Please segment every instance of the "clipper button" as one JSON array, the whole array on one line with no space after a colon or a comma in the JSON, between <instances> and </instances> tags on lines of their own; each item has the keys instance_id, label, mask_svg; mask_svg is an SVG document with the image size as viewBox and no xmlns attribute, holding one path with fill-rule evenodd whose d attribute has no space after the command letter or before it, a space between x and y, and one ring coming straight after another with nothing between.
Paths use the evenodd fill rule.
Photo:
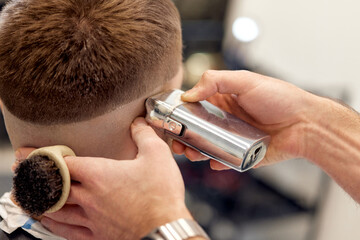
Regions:
<instances>
[{"instance_id":1,"label":"clipper button","mask_svg":"<svg viewBox=\"0 0 360 240\"><path fill-rule=\"evenodd\" d=\"M169 130L171 131L175 131L177 126L178 125L174 122L172 120L169 124Z\"/></svg>"},{"instance_id":2,"label":"clipper button","mask_svg":"<svg viewBox=\"0 0 360 240\"><path fill-rule=\"evenodd\" d=\"M176 121L169 118L168 117L166 121L167 125L167 129L171 132L177 135L180 135L182 131L182 124Z\"/></svg>"}]
</instances>

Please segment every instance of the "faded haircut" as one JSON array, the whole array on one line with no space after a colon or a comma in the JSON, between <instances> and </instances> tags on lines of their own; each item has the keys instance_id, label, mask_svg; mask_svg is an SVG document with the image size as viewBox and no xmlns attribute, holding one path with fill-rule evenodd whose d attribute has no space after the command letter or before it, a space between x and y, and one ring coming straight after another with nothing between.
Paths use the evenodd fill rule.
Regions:
<instances>
[{"instance_id":1,"label":"faded haircut","mask_svg":"<svg viewBox=\"0 0 360 240\"><path fill-rule=\"evenodd\" d=\"M171 0L14 0L8 2L1 13L0 24L0 98L11 113L22 120L41 125L71 123L90 119L103 114L147 94L176 75L182 60L182 45L179 13Z\"/></svg>"}]
</instances>

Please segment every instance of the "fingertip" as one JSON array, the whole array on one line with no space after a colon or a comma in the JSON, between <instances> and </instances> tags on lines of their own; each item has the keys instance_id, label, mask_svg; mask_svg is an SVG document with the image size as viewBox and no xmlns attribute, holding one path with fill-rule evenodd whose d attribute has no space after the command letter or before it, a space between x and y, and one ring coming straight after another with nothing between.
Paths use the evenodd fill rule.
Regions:
<instances>
[{"instance_id":1,"label":"fingertip","mask_svg":"<svg viewBox=\"0 0 360 240\"><path fill-rule=\"evenodd\" d=\"M215 94L218 91L216 82L219 81L219 71L213 70L208 70L203 73L203 74L199 82L191 89L186 92L182 95L182 100L188 102L195 102L204 100Z\"/></svg>"},{"instance_id":2,"label":"fingertip","mask_svg":"<svg viewBox=\"0 0 360 240\"><path fill-rule=\"evenodd\" d=\"M160 149L168 151L171 153L169 146L164 142L164 140L159 137L152 127L148 124L144 118L138 118L133 122L131 130L132 138L134 142L138 149L138 155L140 155L148 153L156 152Z\"/></svg>"},{"instance_id":3,"label":"fingertip","mask_svg":"<svg viewBox=\"0 0 360 240\"><path fill-rule=\"evenodd\" d=\"M21 160L22 158L22 151L21 153L20 149L17 149L14 154L16 159L17 160Z\"/></svg>"},{"instance_id":4,"label":"fingertip","mask_svg":"<svg viewBox=\"0 0 360 240\"><path fill-rule=\"evenodd\" d=\"M226 170L230 169L230 167L228 167L219 162L215 160L211 159L210 162L210 168L213 170L219 171Z\"/></svg>"},{"instance_id":5,"label":"fingertip","mask_svg":"<svg viewBox=\"0 0 360 240\"><path fill-rule=\"evenodd\" d=\"M15 172L16 169L22 161L26 160L26 159L31 152L35 150L35 148L20 148L16 150L14 154L15 156L15 162L12 164L11 169L12 172Z\"/></svg>"},{"instance_id":6,"label":"fingertip","mask_svg":"<svg viewBox=\"0 0 360 240\"><path fill-rule=\"evenodd\" d=\"M184 153L186 147L182 144L175 140L173 140L172 143L172 148L173 152L179 155L185 154Z\"/></svg>"},{"instance_id":7,"label":"fingertip","mask_svg":"<svg viewBox=\"0 0 360 240\"><path fill-rule=\"evenodd\" d=\"M133 122L131 126L131 131L133 139L133 140L137 141L134 138L139 134L147 134L150 132L154 132L154 131L146 121L144 118L140 117L137 117Z\"/></svg>"},{"instance_id":8,"label":"fingertip","mask_svg":"<svg viewBox=\"0 0 360 240\"><path fill-rule=\"evenodd\" d=\"M151 128L144 118L140 117L139 117L135 119L131 125L131 132L132 138L137 146L138 146L141 141L148 137L150 137L154 135L156 135L155 131Z\"/></svg>"},{"instance_id":9,"label":"fingertip","mask_svg":"<svg viewBox=\"0 0 360 240\"><path fill-rule=\"evenodd\" d=\"M15 154L15 156L16 160L25 160L30 153L35 150L36 150L36 148L24 147L17 149L14 154Z\"/></svg>"},{"instance_id":10,"label":"fingertip","mask_svg":"<svg viewBox=\"0 0 360 240\"><path fill-rule=\"evenodd\" d=\"M148 125L146 121L143 117L138 117L133 121L132 126L135 127L144 126L148 126Z\"/></svg>"},{"instance_id":11,"label":"fingertip","mask_svg":"<svg viewBox=\"0 0 360 240\"><path fill-rule=\"evenodd\" d=\"M139 117L135 119L131 125L131 130L132 136L134 141L136 141L135 137L138 133L145 132L143 131L147 129L148 126L152 131L152 129L149 125L144 118L140 117Z\"/></svg>"},{"instance_id":12,"label":"fingertip","mask_svg":"<svg viewBox=\"0 0 360 240\"><path fill-rule=\"evenodd\" d=\"M209 158L203 155L199 152L191 148L187 147L186 147L185 151L185 155L189 160L194 161L199 161L208 160Z\"/></svg>"},{"instance_id":13,"label":"fingertip","mask_svg":"<svg viewBox=\"0 0 360 240\"><path fill-rule=\"evenodd\" d=\"M195 86L195 87L187 91L183 94L182 93L181 99L182 101L189 102L194 102L199 101L196 99L200 98L198 96L198 87Z\"/></svg>"}]
</instances>

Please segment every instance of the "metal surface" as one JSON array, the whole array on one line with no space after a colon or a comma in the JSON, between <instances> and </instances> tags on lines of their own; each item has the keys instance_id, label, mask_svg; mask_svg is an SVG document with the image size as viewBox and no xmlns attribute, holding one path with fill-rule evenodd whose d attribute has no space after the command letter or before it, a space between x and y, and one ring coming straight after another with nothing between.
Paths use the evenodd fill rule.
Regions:
<instances>
[{"instance_id":1,"label":"metal surface","mask_svg":"<svg viewBox=\"0 0 360 240\"><path fill-rule=\"evenodd\" d=\"M148 113L147 120L152 126L159 129L163 129L166 134L190 147L199 151L206 156L216 160L238 171L243 172L253 167L264 158L270 138L269 136L238 118L218 108L207 101L203 101L196 103L185 103L181 101L181 95L184 91L174 90L173 91L151 97L147 101L146 105Z\"/></svg>"},{"instance_id":2,"label":"metal surface","mask_svg":"<svg viewBox=\"0 0 360 240\"><path fill-rule=\"evenodd\" d=\"M157 228L150 233L141 240L145 240L183 240L188 239L194 237L200 237L204 239L209 239L208 235L205 232L198 223L192 220L182 218L175 221L168 223Z\"/></svg>"}]
</instances>

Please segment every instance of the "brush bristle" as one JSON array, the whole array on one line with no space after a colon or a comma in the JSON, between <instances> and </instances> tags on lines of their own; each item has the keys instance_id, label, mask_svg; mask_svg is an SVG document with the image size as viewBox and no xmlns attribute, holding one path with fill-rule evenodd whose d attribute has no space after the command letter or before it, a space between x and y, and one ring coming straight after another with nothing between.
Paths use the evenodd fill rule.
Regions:
<instances>
[{"instance_id":1,"label":"brush bristle","mask_svg":"<svg viewBox=\"0 0 360 240\"><path fill-rule=\"evenodd\" d=\"M27 159L19 164L15 171L15 175L13 179L13 192L15 200L22 208L24 210L31 215L39 216L41 215L59 201L62 193L62 178L59 170L54 161L53 161L46 156L34 156L28 159Z\"/></svg>"}]
</instances>

